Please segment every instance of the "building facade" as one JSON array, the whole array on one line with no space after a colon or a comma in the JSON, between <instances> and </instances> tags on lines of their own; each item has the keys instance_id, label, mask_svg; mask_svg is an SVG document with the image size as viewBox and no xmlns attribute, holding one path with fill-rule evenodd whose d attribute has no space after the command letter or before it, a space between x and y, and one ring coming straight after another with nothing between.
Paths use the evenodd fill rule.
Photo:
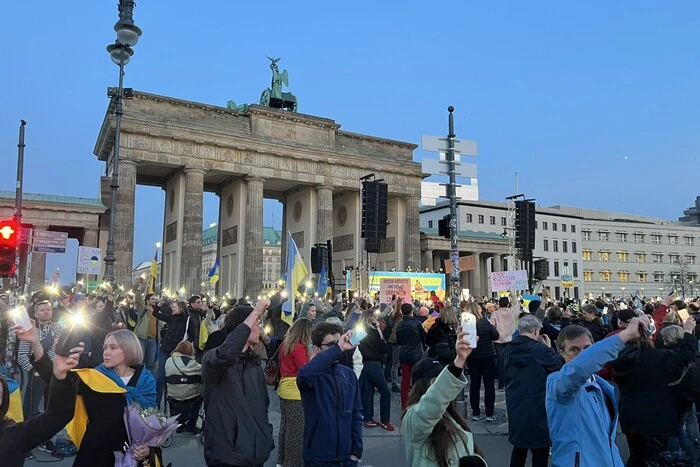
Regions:
<instances>
[{"instance_id":1,"label":"building facade","mask_svg":"<svg viewBox=\"0 0 700 467\"><path fill-rule=\"evenodd\" d=\"M666 295L675 289L680 296L697 295L697 279L700 272L697 257L700 252L700 226L654 218L556 205L550 210L581 217L581 247L580 256L584 291L589 296L625 297L638 291L645 296Z\"/></svg>"},{"instance_id":2,"label":"building facade","mask_svg":"<svg viewBox=\"0 0 700 467\"><path fill-rule=\"evenodd\" d=\"M281 231L270 227L263 227L263 290L271 290L280 288L279 281L282 277L281 270L281 250L282 242Z\"/></svg>"},{"instance_id":3,"label":"building facade","mask_svg":"<svg viewBox=\"0 0 700 467\"><path fill-rule=\"evenodd\" d=\"M679 222L688 223L696 226L700 226L700 195L695 200L695 205L683 211L683 216L679 218Z\"/></svg>"}]
</instances>

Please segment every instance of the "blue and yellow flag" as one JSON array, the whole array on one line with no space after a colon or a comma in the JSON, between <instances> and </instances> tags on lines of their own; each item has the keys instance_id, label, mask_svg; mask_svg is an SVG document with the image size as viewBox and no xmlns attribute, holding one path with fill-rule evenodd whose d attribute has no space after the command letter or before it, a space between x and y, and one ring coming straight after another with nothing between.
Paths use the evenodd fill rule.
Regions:
<instances>
[{"instance_id":1,"label":"blue and yellow flag","mask_svg":"<svg viewBox=\"0 0 700 467\"><path fill-rule=\"evenodd\" d=\"M325 297L328 292L329 288L329 282L328 278L325 264L323 264L321 268L320 275L318 283L318 288L317 292L319 297Z\"/></svg>"},{"instance_id":2,"label":"blue and yellow flag","mask_svg":"<svg viewBox=\"0 0 700 467\"><path fill-rule=\"evenodd\" d=\"M158 254L158 247L156 247L155 253L151 264L150 271L148 286L148 293L152 294L155 293L155 285L157 277L158 271L158 262L157 258Z\"/></svg>"},{"instance_id":3,"label":"blue and yellow flag","mask_svg":"<svg viewBox=\"0 0 700 467\"><path fill-rule=\"evenodd\" d=\"M209 281L211 284L215 284L218 282L220 275L220 262L218 257L217 257L215 262L208 274Z\"/></svg>"},{"instance_id":4,"label":"blue and yellow flag","mask_svg":"<svg viewBox=\"0 0 700 467\"><path fill-rule=\"evenodd\" d=\"M287 255L286 287L288 299L282 305L282 320L291 325L293 321L295 297L297 290L308 274L308 270L292 236L288 232Z\"/></svg>"}]
</instances>

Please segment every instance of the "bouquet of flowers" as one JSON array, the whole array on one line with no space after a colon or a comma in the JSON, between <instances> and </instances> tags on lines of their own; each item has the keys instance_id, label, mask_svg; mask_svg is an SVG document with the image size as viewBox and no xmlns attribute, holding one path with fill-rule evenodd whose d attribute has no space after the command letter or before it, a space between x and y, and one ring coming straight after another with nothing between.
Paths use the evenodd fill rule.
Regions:
<instances>
[{"instance_id":1,"label":"bouquet of flowers","mask_svg":"<svg viewBox=\"0 0 700 467\"><path fill-rule=\"evenodd\" d=\"M137 466L137 461L133 458L131 450L133 446L144 445L152 447L160 447L168 437L173 434L179 425L177 421L179 416L167 417L153 408L142 409L139 405L134 403L127 406L125 410L124 419L129 444L124 453L120 452L115 452L115 467L133 467Z\"/></svg>"}]
</instances>

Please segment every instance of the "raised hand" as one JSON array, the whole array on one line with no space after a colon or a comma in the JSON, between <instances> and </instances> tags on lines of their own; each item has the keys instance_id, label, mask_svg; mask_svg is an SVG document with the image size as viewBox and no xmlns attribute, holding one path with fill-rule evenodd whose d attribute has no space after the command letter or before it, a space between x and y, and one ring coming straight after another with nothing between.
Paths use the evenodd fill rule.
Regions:
<instances>
[{"instance_id":1,"label":"raised hand","mask_svg":"<svg viewBox=\"0 0 700 467\"><path fill-rule=\"evenodd\" d=\"M54 357L53 368L53 373L56 379L61 380L65 379L69 371L73 369L78 365L80 357L84 350L84 343L80 342L79 346L71 348L69 357L60 356L57 352Z\"/></svg>"},{"instance_id":2,"label":"raised hand","mask_svg":"<svg viewBox=\"0 0 700 467\"><path fill-rule=\"evenodd\" d=\"M338 346L342 349L340 350L345 351L353 349L357 346L352 345L351 340L353 333L352 329L346 333L342 335L338 343Z\"/></svg>"},{"instance_id":3,"label":"raised hand","mask_svg":"<svg viewBox=\"0 0 700 467\"><path fill-rule=\"evenodd\" d=\"M473 350L469 344L469 343L464 337L469 335L468 333L459 331L458 336L455 347L456 353L456 357L454 361L455 366L459 368L464 368L467 359ZM477 338L478 341L478 335Z\"/></svg>"},{"instance_id":4,"label":"raised hand","mask_svg":"<svg viewBox=\"0 0 700 467\"><path fill-rule=\"evenodd\" d=\"M551 347L551 341L548 335L544 334L540 334L539 339L541 342L549 347Z\"/></svg>"}]
</instances>

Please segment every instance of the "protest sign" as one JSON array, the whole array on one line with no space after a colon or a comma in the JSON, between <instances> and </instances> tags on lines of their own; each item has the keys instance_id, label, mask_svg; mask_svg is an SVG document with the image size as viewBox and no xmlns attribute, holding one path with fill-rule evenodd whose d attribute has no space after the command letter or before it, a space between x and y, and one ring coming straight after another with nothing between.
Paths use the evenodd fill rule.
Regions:
<instances>
[{"instance_id":1,"label":"protest sign","mask_svg":"<svg viewBox=\"0 0 700 467\"><path fill-rule=\"evenodd\" d=\"M528 290L528 282L527 271L523 270L514 271L494 272L489 274L490 283L492 292L505 291Z\"/></svg>"},{"instance_id":2,"label":"protest sign","mask_svg":"<svg viewBox=\"0 0 700 467\"><path fill-rule=\"evenodd\" d=\"M380 303L389 303L392 301L392 297L402 298L403 303L412 303L411 286L411 278L382 278L380 281Z\"/></svg>"}]
</instances>

